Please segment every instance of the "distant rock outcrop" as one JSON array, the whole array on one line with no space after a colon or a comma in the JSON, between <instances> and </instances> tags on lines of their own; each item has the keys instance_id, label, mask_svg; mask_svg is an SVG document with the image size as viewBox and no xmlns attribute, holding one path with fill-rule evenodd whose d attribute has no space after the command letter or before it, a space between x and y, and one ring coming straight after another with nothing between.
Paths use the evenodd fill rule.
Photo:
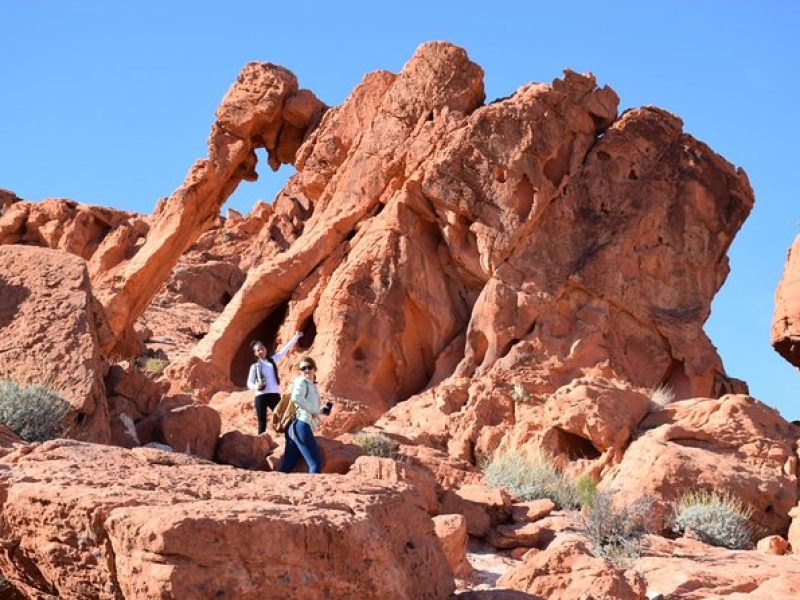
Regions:
<instances>
[{"instance_id":1,"label":"distant rock outcrop","mask_svg":"<svg viewBox=\"0 0 800 600\"><path fill-rule=\"evenodd\" d=\"M798 236L789 251L783 275L775 294L775 310L772 325L772 344L776 351L796 367L800 367L800 236Z\"/></svg>"}]
</instances>

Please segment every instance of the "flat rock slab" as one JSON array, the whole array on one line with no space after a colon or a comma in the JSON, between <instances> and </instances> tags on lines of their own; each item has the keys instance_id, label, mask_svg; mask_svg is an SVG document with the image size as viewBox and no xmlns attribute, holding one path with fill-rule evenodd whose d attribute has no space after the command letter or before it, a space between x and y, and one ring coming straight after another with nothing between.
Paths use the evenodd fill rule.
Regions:
<instances>
[{"instance_id":1,"label":"flat rock slab","mask_svg":"<svg viewBox=\"0 0 800 600\"><path fill-rule=\"evenodd\" d=\"M5 550L0 555L0 570L25 596L39 598L261 598L272 597L335 598L446 598L453 588L453 576L436 537L431 519L414 503L409 486L333 476L288 475L242 471L180 454L142 448L130 450L66 440L58 440L15 450L0 460L0 542Z\"/></svg>"}]
</instances>

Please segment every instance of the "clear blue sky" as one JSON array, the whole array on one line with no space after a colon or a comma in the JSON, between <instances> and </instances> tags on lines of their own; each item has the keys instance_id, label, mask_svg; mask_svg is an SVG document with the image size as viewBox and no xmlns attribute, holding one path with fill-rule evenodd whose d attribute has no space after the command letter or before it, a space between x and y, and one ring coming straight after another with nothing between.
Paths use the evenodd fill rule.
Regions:
<instances>
[{"instance_id":1,"label":"clear blue sky","mask_svg":"<svg viewBox=\"0 0 800 600\"><path fill-rule=\"evenodd\" d=\"M528 81L550 81L565 68L591 72L619 93L622 109L654 103L681 116L686 130L747 171L756 194L756 207L731 248L731 276L714 302L706 330L721 354L729 374L748 381L752 395L778 408L787 419L800 419L800 373L771 350L769 336L774 291L800 220L800 117L800 3L724 1L621 2L526 2L414 1L396 2L258 2L154 1L134 2L0 0L0 185L29 200L57 197L149 213L158 199L173 192L194 160L205 155L205 143L216 107L243 64L254 59L290 67L305 86L330 105L340 103L366 72L377 69L399 70L421 42L442 38L460 45L486 70L487 99L506 96ZM257 198L271 200L290 173L286 166L277 175L260 163L260 181L242 185L228 205L247 212Z\"/></svg>"}]
</instances>

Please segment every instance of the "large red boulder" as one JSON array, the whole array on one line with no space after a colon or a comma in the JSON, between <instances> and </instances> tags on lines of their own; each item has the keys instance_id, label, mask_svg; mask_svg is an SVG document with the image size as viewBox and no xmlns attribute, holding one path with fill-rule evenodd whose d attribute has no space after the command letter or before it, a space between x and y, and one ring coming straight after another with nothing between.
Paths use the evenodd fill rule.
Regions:
<instances>
[{"instance_id":1,"label":"large red boulder","mask_svg":"<svg viewBox=\"0 0 800 600\"><path fill-rule=\"evenodd\" d=\"M642 422L642 432L627 449L621 462L602 480L601 489L616 493L620 502L646 498L652 501L651 523L657 530L662 529L674 503L686 492L705 490L731 495L753 510L752 520L760 532L780 533L785 531L790 522L790 510L797 504L797 459L795 445L800 433L797 427L785 421L777 411L750 397L742 395L729 395L718 399L698 399L676 402L650 415Z\"/></svg>"},{"instance_id":2,"label":"large red boulder","mask_svg":"<svg viewBox=\"0 0 800 600\"><path fill-rule=\"evenodd\" d=\"M0 245L0 374L0 378L27 385L39 384L55 392L71 404L72 410L68 416L70 428L68 435L102 443L109 442L110 436L104 378L107 367L100 350L98 324L102 325L102 314L93 295L85 260L70 254L55 250L19 245Z\"/></svg>"},{"instance_id":3,"label":"large red boulder","mask_svg":"<svg viewBox=\"0 0 800 600\"><path fill-rule=\"evenodd\" d=\"M142 448L131 450L61 440L13 452L0 460L5 475L0 481L0 497L3 501L0 534L12 550L1 554L0 570L26 597L45 597L57 590L61 597L190 598L262 598L266 597L341 598L446 598L453 588L452 573L427 514L415 505L411 489L386 483L320 475L316 476L259 473L210 464L185 455Z\"/></svg>"},{"instance_id":4,"label":"large red boulder","mask_svg":"<svg viewBox=\"0 0 800 600\"><path fill-rule=\"evenodd\" d=\"M539 597L555 600L569 600L577 598L593 598L599 600L645 600L646 585L644 579L633 570L625 570L604 559L593 556L586 542L578 538L565 536L541 552L527 554L520 565L503 575L497 582L498 587L521 591Z\"/></svg>"}]
</instances>

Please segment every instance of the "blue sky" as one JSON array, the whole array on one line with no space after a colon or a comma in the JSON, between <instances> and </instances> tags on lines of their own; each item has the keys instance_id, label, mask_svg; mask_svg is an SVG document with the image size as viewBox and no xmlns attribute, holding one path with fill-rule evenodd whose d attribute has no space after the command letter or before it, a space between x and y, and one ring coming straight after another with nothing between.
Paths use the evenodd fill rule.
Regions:
<instances>
[{"instance_id":1,"label":"blue sky","mask_svg":"<svg viewBox=\"0 0 800 600\"><path fill-rule=\"evenodd\" d=\"M594 72L600 83L612 86L621 97L621 108L653 104L680 115L687 131L747 172L756 194L756 207L731 247L731 275L715 300L706 330L721 354L729 374L747 381L754 396L779 409L787 419L800 419L800 373L770 349L769 332L776 287L800 218L800 121L797 109L800 91L800 3L787 1L572 2L566 7L553 2L406 1L401 3L333 2L268 2L146 1L126 3L54 0L0 0L0 141L0 185L31 201L54 196L149 213L157 200L179 186L192 162L205 155L205 142L219 102L243 65L252 60L271 62L293 69L302 84L330 105L340 103L366 72L377 69L399 70L421 42L442 38L460 45L486 70L487 99L506 96L528 81L550 81L565 68ZM259 182L242 185L227 205L247 213L257 198L271 200L291 172L286 167L274 175L262 160Z\"/></svg>"}]
</instances>

